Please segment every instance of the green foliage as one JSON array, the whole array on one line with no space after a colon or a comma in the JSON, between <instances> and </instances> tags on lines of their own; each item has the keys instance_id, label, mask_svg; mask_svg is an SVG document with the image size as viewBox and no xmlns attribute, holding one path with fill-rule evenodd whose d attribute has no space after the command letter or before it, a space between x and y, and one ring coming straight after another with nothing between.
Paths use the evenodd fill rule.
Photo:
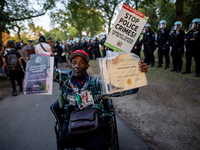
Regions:
<instances>
[{"instance_id":1,"label":"green foliage","mask_svg":"<svg viewBox=\"0 0 200 150\"><path fill-rule=\"evenodd\" d=\"M69 30L68 25L70 25L75 28L78 32L79 38L83 37L82 36L82 32L85 31L88 33L97 34L103 30L104 30L104 26L106 22L102 13L95 8L93 7L91 3L88 3L88 0L73 0L75 1L70 1L67 4L63 2L63 7L59 9L55 12L51 12L51 23L54 24L59 24L61 29L65 30Z\"/></svg>"},{"instance_id":2,"label":"green foliage","mask_svg":"<svg viewBox=\"0 0 200 150\"><path fill-rule=\"evenodd\" d=\"M176 7L175 3L174 3L170 1L161 0L157 0L155 1L151 1L153 2L149 3L145 1L141 2L141 4L139 6L139 11L143 12L145 15L149 16L148 24L149 22L151 25L152 30L156 32L158 31L158 25L160 20L166 20L167 24L167 28L171 29L172 26L176 20L176 15L174 15L176 12Z\"/></svg>"},{"instance_id":3,"label":"green foliage","mask_svg":"<svg viewBox=\"0 0 200 150\"><path fill-rule=\"evenodd\" d=\"M198 0L184 0L184 16L185 26L186 30L189 26L189 25L194 18L200 18L200 1Z\"/></svg>"}]
</instances>

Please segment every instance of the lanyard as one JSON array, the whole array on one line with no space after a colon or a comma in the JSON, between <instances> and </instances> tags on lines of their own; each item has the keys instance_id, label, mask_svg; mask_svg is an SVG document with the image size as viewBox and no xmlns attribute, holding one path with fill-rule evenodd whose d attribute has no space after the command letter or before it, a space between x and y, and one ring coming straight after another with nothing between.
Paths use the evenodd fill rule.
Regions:
<instances>
[{"instance_id":1,"label":"lanyard","mask_svg":"<svg viewBox=\"0 0 200 150\"><path fill-rule=\"evenodd\" d=\"M79 108L82 110L84 108L81 104L82 102L81 98L79 94L79 91L80 91L87 87L90 81L90 77L88 77L88 81L85 82L83 86L80 90L79 89L78 87L75 87L78 83L77 82L75 86L71 83L71 80L69 80L69 83L71 87L75 94L76 100L78 103Z\"/></svg>"}]
</instances>

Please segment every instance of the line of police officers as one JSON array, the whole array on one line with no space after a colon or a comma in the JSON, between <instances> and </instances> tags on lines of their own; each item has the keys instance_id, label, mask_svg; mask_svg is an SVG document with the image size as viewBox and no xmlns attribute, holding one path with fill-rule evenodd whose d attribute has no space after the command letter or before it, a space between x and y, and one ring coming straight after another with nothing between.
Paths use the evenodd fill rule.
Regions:
<instances>
[{"instance_id":1,"label":"line of police officers","mask_svg":"<svg viewBox=\"0 0 200 150\"><path fill-rule=\"evenodd\" d=\"M155 66L155 61L154 52L157 47L158 49L158 66L155 68L161 68L163 64L163 55L165 59L165 70L169 68L170 60L169 54L170 52L170 46L171 48L171 54L173 61L173 68L169 71L176 71L177 73L181 72L182 67L183 63L182 59L184 52L184 44L186 48L186 70L181 73L184 74L191 73L191 61L193 56L195 61L196 67L196 77L200 77L200 48L198 48L198 43L200 43L200 19L197 18L193 20L190 25L189 30L186 34L181 28L183 24L179 21L175 21L173 28L173 32L166 28L167 23L164 19L159 22L159 27L160 29L156 37L154 33L151 29L151 25L147 23L145 26L145 28L142 41L140 43L140 36L133 47L132 52L140 56L141 46L143 43L144 47L144 54L145 58L144 62L153 67ZM73 51L81 49L88 53L91 60L93 59L93 54L95 55L95 59L101 57L99 49L99 45L101 45L101 49L104 57L106 56L106 50L111 50L103 45L106 40L106 34L101 34L101 39L100 43L97 37L98 36L94 36L93 41L88 37L87 38L83 37L81 42L79 38L75 40L71 41L65 41L68 43L65 45L69 45Z\"/></svg>"},{"instance_id":2,"label":"line of police officers","mask_svg":"<svg viewBox=\"0 0 200 150\"><path fill-rule=\"evenodd\" d=\"M145 26L145 30L143 36L143 38L139 45L139 41L137 41L131 52L138 54L141 49L141 44L145 45L144 46L145 64L146 62L149 66L151 63L151 67L155 67L155 62L154 51L158 46L158 66L155 68L159 68L162 67L163 63L163 57L164 55L166 62L165 61L165 66L164 70L169 68L170 59L169 55L170 49L170 45L172 49L171 51L171 55L173 60L173 69L170 71L176 71L177 73L181 72L182 66L183 64L182 57L184 53L184 43L186 47L186 69L182 74L192 73L191 72L191 61L193 56L195 61L196 67L196 71L195 69L196 75L194 76L199 77L200 75L200 49L197 44L200 44L200 29L199 25L200 23L200 19L197 18L191 21L193 22L190 25L189 30L186 34L182 29L181 30L182 24L179 20L174 23L173 31L171 33L169 29L165 28L167 24L165 20L160 20L159 25L160 30L158 31L157 40L155 37L154 33L151 29L151 25L150 24L146 24Z\"/></svg>"},{"instance_id":3,"label":"line of police officers","mask_svg":"<svg viewBox=\"0 0 200 150\"><path fill-rule=\"evenodd\" d=\"M72 52L76 50L81 50L79 49L83 50L89 54L89 57L92 61L93 57L93 53L95 57L95 59L101 57L101 52L100 54L99 46L101 45L102 48L101 48L103 55L104 58L106 55L106 50L107 50L105 46L104 47L104 43L106 40L106 34L102 34L101 37L101 41L99 41L97 36L94 36L93 41L90 39L92 38L86 37L87 38L83 37L82 39L82 43L81 40L78 38L76 38L76 39L72 41L73 40L69 41L65 41L68 43L64 46L69 45L71 48Z\"/></svg>"}]
</instances>

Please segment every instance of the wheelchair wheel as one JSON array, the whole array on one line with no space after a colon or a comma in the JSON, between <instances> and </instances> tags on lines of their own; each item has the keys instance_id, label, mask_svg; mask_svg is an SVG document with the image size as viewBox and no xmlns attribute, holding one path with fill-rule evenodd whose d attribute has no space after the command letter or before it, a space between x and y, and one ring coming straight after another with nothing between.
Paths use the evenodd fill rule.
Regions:
<instances>
[{"instance_id":1,"label":"wheelchair wheel","mask_svg":"<svg viewBox=\"0 0 200 150\"><path fill-rule=\"evenodd\" d=\"M116 121L115 110L113 106L111 110L110 108L111 119L110 120L110 131L111 131L110 135L111 133L110 138L111 138L110 141L110 150L119 150L119 148L118 135ZM112 104L112 99L111 102Z\"/></svg>"}]
</instances>

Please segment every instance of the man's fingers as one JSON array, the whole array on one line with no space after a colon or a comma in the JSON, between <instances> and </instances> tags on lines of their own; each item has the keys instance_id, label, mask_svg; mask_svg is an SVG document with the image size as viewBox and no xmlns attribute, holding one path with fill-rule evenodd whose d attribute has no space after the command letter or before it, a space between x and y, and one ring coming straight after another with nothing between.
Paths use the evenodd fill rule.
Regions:
<instances>
[{"instance_id":1,"label":"man's fingers","mask_svg":"<svg viewBox=\"0 0 200 150\"><path fill-rule=\"evenodd\" d=\"M141 60L141 62L140 60L138 64L141 65L139 64L144 64L144 61Z\"/></svg>"}]
</instances>

